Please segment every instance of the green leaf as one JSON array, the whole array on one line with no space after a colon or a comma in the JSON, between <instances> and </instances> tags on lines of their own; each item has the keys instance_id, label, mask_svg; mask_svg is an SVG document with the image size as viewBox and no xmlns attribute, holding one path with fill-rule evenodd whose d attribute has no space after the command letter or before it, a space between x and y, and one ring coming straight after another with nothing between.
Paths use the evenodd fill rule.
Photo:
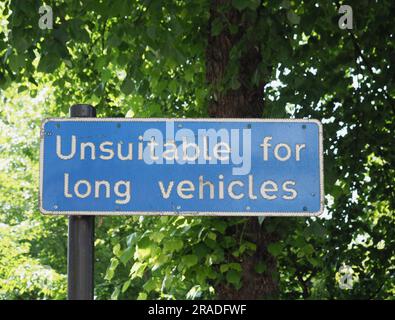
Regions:
<instances>
[{"instance_id":1,"label":"green leaf","mask_svg":"<svg viewBox=\"0 0 395 320\"><path fill-rule=\"evenodd\" d=\"M118 1L111 2L111 5L110 10L112 15L123 15L129 10L128 6L128 2L130 1L124 0L116 0Z\"/></svg>"},{"instance_id":2,"label":"green leaf","mask_svg":"<svg viewBox=\"0 0 395 320\"><path fill-rule=\"evenodd\" d=\"M244 245L246 249L251 251L255 252L257 247L256 244L248 241L244 241L242 245L243 247Z\"/></svg>"},{"instance_id":3,"label":"green leaf","mask_svg":"<svg viewBox=\"0 0 395 320\"><path fill-rule=\"evenodd\" d=\"M18 89L18 93L24 92L25 91L29 89L27 86L21 85L23 86L19 86Z\"/></svg>"},{"instance_id":4,"label":"green leaf","mask_svg":"<svg viewBox=\"0 0 395 320\"><path fill-rule=\"evenodd\" d=\"M121 248L120 244L116 244L113 248L113 254L117 257L119 257L120 256Z\"/></svg>"},{"instance_id":5,"label":"green leaf","mask_svg":"<svg viewBox=\"0 0 395 320\"><path fill-rule=\"evenodd\" d=\"M69 20L70 28L70 32L72 36L75 40L79 42L86 43L90 42L90 38L88 33L86 29L85 30L84 22L79 19L74 19L70 21Z\"/></svg>"},{"instance_id":6,"label":"green leaf","mask_svg":"<svg viewBox=\"0 0 395 320\"><path fill-rule=\"evenodd\" d=\"M307 260L311 263L313 267L316 267L322 264L321 261L321 260L315 258L309 257L307 257Z\"/></svg>"},{"instance_id":7,"label":"green leaf","mask_svg":"<svg viewBox=\"0 0 395 320\"><path fill-rule=\"evenodd\" d=\"M122 287L122 293L124 293L129 287L131 283L131 279L130 279L124 283Z\"/></svg>"},{"instance_id":8,"label":"green leaf","mask_svg":"<svg viewBox=\"0 0 395 320\"><path fill-rule=\"evenodd\" d=\"M138 260L144 260L148 258L151 254L152 252L152 248L154 247L149 246L147 247L142 247L144 248L138 247L137 248L134 254L134 258Z\"/></svg>"},{"instance_id":9,"label":"green leaf","mask_svg":"<svg viewBox=\"0 0 395 320\"><path fill-rule=\"evenodd\" d=\"M131 279L140 278L142 278L144 274L144 272L147 266L147 263L137 262L135 262L132 267L130 271L130 273Z\"/></svg>"},{"instance_id":10,"label":"green leaf","mask_svg":"<svg viewBox=\"0 0 395 320\"><path fill-rule=\"evenodd\" d=\"M237 10L241 11L246 9L247 8L252 9L250 10L255 10L259 7L260 3L260 1L258 0L232 0L232 6L236 8Z\"/></svg>"},{"instance_id":11,"label":"green leaf","mask_svg":"<svg viewBox=\"0 0 395 320\"><path fill-rule=\"evenodd\" d=\"M291 4L289 0L283 0L281 3L281 7L286 9L290 9L291 8Z\"/></svg>"},{"instance_id":12,"label":"green leaf","mask_svg":"<svg viewBox=\"0 0 395 320\"><path fill-rule=\"evenodd\" d=\"M157 256L155 260L154 264L152 268L152 271L154 271L161 267L164 264L169 261L169 257L166 255L162 254L158 256Z\"/></svg>"},{"instance_id":13,"label":"green leaf","mask_svg":"<svg viewBox=\"0 0 395 320\"><path fill-rule=\"evenodd\" d=\"M222 20L218 17L214 19L211 26L211 32L212 36L218 36L221 32L223 28Z\"/></svg>"},{"instance_id":14,"label":"green leaf","mask_svg":"<svg viewBox=\"0 0 395 320\"><path fill-rule=\"evenodd\" d=\"M121 287L119 286L117 286L113 292L111 296L111 300L117 300L121 291Z\"/></svg>"},{"instance_id":15,"label":"green leaf","mask_svg":"<svg viewBox=\"0 0 395 320\"><path fill-rule=\"evenodd\" d=\"M198 262L198 257L195 255L186 255L182 257L181 260L184 265L189 268L197 264Z\"/></svg>"},{"instance_id":16,"label":"green leaf","mask_svg":"<svg viewBox=\"0 0 395 320\"><path fill-rule=\"evenodd\" d=\"M239 272L243 271L242 270L240 263L230 263L226 264L222 264L220 267L220 272L223 273L227 272L229 270L234 270Z\"/></svg>"},{"instance_id":17,"label":"green leaf","mask_svg":"<svg viewBox=\"0 0 395 320\"><path fill-rule=\"evenodd\" d=\"M61 61L61 59L59 57L52 54L48 54L46 55L42 55L40 58L40 60L37 69L39 72L50 73L54 72L60 65Z\"/></svg>"},{"instance_id":18,"label":"green leaf","mask_svg":"<svg viewBox=\"0 0 395 320\"><path fill-rule=\"evenodd\" d=\"M135 90L135 86L133 81L131 79L127 78L125 78L121 86L121 90L125 95L129 95L130 94Z\"/></svg>"},{"instance_id":19,"label":"green leaf","mask_svg":"<svg viewBox=\"0 0 395 320\"><path fill-rule=\"evenodd\" d=\"M208 238L214 240L218 239L217 238L217 237L216 233L212 232L208 232L207 235Z\"/></svg>"},{"instance_id":20,"label":"green leaf","mask_svg":"<svg viewBox=\"0 0 395 320\"><path fill-rule=\"evenodd\" d=\"M241 276L241 272L237 271L233 269L227 272L226 277L227 282L233 285L237 288L240 288Z\"/></svg>"},{"instance_id":21,"label":"green leaf","mask_svg":"<svg viewBox=\"0 0 395 320\"><path fill-rule=\"evenodd\" d=\"M106 68L107 69L103 69L101 73L101 79L103 83L107 82L111 79L112 75L112 74L111 70L110 70Z\"/></svg>"},{"instance_id":22,"label":"green leaf","mask_svg":"<svg viewBox=\"0 0 395 320\"><path fill-rule=\"evenodd\" d=\"M131 260L135 252L135 248L133 247L127 247L122 253L119 258L123 265L126 265L129 260Z\"/></svg>"},{"instance_id":23,"label":"green leaf","mask_svg":"<svg viewBox=\"0 0 395 320\"><path fill-rule=\"evenodd\" d=\"M158 116L162 114L161 106L157 103L149 103L147 107L148 113L149 111L149 116Z\"/></svg>"},{"instance_id":24,"label":"green leaf","mask_svg":"<svg viewBox=\"0 0 395 320\"><path fill-rule=\"evenodd\" d=\"M278 243L272 243L268 245L267 249L269 253L275 257L279 256L282 252L283 248L283 245L281 243L277 242Z\"/></svg>"},{"instance_id":25,"label":"green leaf","mask_svg":"<svg viewBox=\"0 0 395 320\"><path fill-rule=\"evenodd\" d=\"M288 11L287 13L287 17L291 24L296 25L300 23L300 19L302 19L296 14L292 11Z\"/></svg>"},{"instance_id":26,"label":"green leaf","mask_svg":"<svg viewBox=\"0 0 395 320\"><path fill-rule=\"evenodd\" d=\"M307 256L311 255L314 251L314 247L310 244L307 244L307 245L302 248L304 249L302 249L305 255Z\"/></svg>"},{"instance_id":27,"label":"green leaf","mask_svg":"<svg viewBox=\"0 0 395 320\"><path fill-rule=\"evenodd\" d=\"M164 242L164 252L175 252L181 250L183 246L183 241L182 241L179 239L169 239Z\"/></svg>"},{"instance_id":28,"label":"green leaf","mask_svg":"<svg viewBox=\"0 0 395 320\"><path fill-rule=\"evenodd\" d=\"M267 269L267 268L264 262L263 261L259 261L256 265L255 267L255 271L259 274L260 274L264 273Z\"/></svg>"},{"instance_id":29,"label":"green leaf","mask_svg":"<svg viewBox=\"0 0 395 320\"><path fill-rule=\"evenodd\" d=\"M144 290L148 293L155 290L156 288L157 290L158 281L156 279L152 278L148 280L143 286Z\"/></svg>"},{"instance_id":30,"label":"green leaf","mask_svg":"<svg viewBox=\"0 0 395 320\"><path fill-rule=\"evenodd\" d=\"M316 238L321 238L325 236L327 232L325 228L322 226L322 222L320 221L313 221L308 228L306 228L305 234L309 236L312 236Z\"/></svg>"},{"instance_id":31,"label":"green leaf","mask_svg":"<svg viewBox=\"0 0 395 320\"><path fill-rule=\"evenodd\" d=\"M135 232L131 234L127 237L126 242L128 247L130 247L134 244L135 244L138 239L138 236L136 232Z\"/></svg>"},{"instance_id":32,"label":"green leaf","mask_svg":"<svg viewBox=\"0 0 395 320\"><path fill-rule=\"evenodd\" d=\"M149 248L152 244L152 242L149 236L143 236L138 242L137 244L138 248Z\"/></svg>"},{"instance_id":33,"label":"green leaf","mask_svg":"<svg viewBox=\"0 0 395 320\"><path fill-rule=\"evenodd\" d=\"M15 72L17 72L26 65L26 60L25 62L26 56L22 54L17 55L15 54L14 54L9 57L9 65L11 69Z\"/></svg>"},{"instance_id":34,"label":"green leaf","mask_svg":"<svg viewBox=\"0 0 395 320\"><path fill-rule=\"evenodd\" d=\"M236 25L230 24L229 26L229 30L232 35L236 34L238 31L238 26Z\"/></svg>"},{"instance_id":35,"label":"green leaf","mask_svg":"<svg viewBox=\"0 0 395 320\"><path fill-rule=\"evenodd\" d=\"M14 42L14 45L17 51L22 53L23 52L27 49L32 45L32 42L28 40L24 37L17 37Z\"/></svg>"},{"instance_id":36,"label":"green leaf","mask_svg":"<svg viewBox=\"0 0 395 320\"><path fill-rule=\"evenodd\" d=\"M159 243L160 243L165 236L166 236L165 233L158 231L160 232L155 232L149 235L150 239L151 239L156 242Z\"/></svg>"},{"instance_id":37,"label":"green leaf","mask_svg":"<svg viewBox=\"0 0 395 320\"><path fill-rule=\"evenodd\" d=\"M229 265L227 264L222 264L220 267L220 272L223 273L227 272L229 269Z\"/></svg>"},{"instance_id":38,"label":"green leaf","mask_svg":"<svg viewBox=\"0 0 395 320\"><path fill-rule=\"evenodd\" d=\"M112 258L111 261L111 263L106 272L105 279L110 281L113 277L116 269L119 263L119 262L116 258Z\"/></svg>"},{"instance_id":39,"label":"green leaf","mask_svg":"<svg viewBox=\"0 0 395 320\"><path fill-rule=\"evenodd\" d=\"M148 297L147 293L143 292L140 292L137 298L137 300L146 300Z\"/></svg>"}]
</instances>

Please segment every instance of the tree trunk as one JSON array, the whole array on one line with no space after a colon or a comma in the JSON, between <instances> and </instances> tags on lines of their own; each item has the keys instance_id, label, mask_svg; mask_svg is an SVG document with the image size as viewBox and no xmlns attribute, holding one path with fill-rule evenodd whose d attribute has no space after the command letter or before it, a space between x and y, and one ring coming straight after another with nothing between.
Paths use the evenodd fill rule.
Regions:
<instances>
[{"instance_id":1,"label":"tree trunk","mask_svg":"<svg viewBox=\"0 0 395 320\"><path fill-rule=\"evenodd\" d=\"M210 9L209 30L208 42L206 52L206 78L211 88L211 97L208 108L209 116L218 118L222 117L251 118L261 117L264 105L264 80L262 79L254 84L251 80L262 59L258 41L254 42L253 38L246 42L239 60L239 68L237 78L239 85L232 89L224 90L218 89L227 77L226 73L229 68L230 54L232 48L239 43L246 33L248 28L253 26L259 16L259 8L255 14L255 20L247 18L240 12L231 7L231 0L212 0ZM238 291L232 286L223 283L217 286L216 290L218 299L263 299L274 298L278 296L278 282L272 274L276 274L276 260L267 251L267 245L276 240L276 235L264 233L262 227L258 222L258 218L248 218L244 231L245 239L257 244L257 251L251 256L245 255L239 259L242 269L242 286ZM231 24L239 28L233 35L226 25L216 37L211 34L214 19L223 19L224 16ZM254 270L259 260L265 263L266 271L259 274ZM230 230L235 237L240 238L240 230ZM220 10L226 6L226 10Z\"/></svg>"}]
</instances>

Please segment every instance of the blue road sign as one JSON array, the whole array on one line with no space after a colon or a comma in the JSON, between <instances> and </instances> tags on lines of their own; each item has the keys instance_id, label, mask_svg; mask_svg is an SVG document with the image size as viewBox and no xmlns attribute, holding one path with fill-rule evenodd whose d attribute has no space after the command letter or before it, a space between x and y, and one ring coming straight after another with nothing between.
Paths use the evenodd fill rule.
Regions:
<instances>
[{"instance_id":1,"label":"blue road sign","mask_svg":"<svg viewBox=\"0 0 395 320\"><path fill-rule=\"evenodd\" d=\"M317 120L229 119L170 119L60 118L46 120L42 123L40 157L40 209L43 214L90 215L156 215L161 214L184 215L304 216L315 216L322 213L324 201L322 127Z\"/></svg>"}]
</instances>

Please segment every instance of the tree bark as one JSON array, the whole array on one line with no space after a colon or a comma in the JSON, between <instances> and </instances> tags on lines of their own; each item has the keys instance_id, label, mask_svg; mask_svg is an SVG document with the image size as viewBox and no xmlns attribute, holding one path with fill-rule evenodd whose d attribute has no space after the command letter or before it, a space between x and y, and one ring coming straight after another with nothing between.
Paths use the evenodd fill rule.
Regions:
<instances>
[{"instance_id":1,"label":"tree bark","mask_svg":"<svg viewBox=\"0 0 395 320\"><path fill-rule=\"evenodd\" d=\"M248 29L252 27L256 20L246 18L243 13L231 7L231 0L212 0L210 8L209 32L206 54L206 77L208 84L211 88L211 97L208 107L209 116L217 118L225 117L244 118L262 118L264 103L264 79L254 84L250 81L262 60L259 41L252 39L246 42L239 60L239 70L237 79L240 85L237 89L222 90L218 88L225 78L229 66L231 49L245 36ZM244 238L256 244L258 250L251 256L245 255L239 259L242 269L242 286L238 291L232 286L222 283L216 286L217 298L222 299L266 299L278 297L278 282L273 275L277 272L276 259L267 252L267 245L276 240L276 235L264 233L262 227L258 222L258 218L248 218L244 231ZM215 36L211 34L213 21L218 18L225 18L229 23L238 27L237 33L232 34L226 26L222 29L221 33ZM259 261L263 261L266 267L266 272L259 274L254 270ZM239 240L241 230L228 230ZM259 8L254 18L259 19ZM225 11L220 9L227 6Z\"/></svg>"},{"instance_id":2,"label":"tree bark","mask_svg":"<svg viewBox=\"0 0 395 320\"><path fill-rule=\"evenodd\" d=\"M209 84L215 87L223 81L226 72L229 67L230 53L231 49L238 43L245 34L248 28L253 26L254 22L243 16L242 12L232 8L223 13L219 11L221 6L227 5L231 5L231 0L212 0L210 11L208 43L206 53L206 78ZM209 114L213 117L261 117L263 110L263 91L265 83L261 80L259 84L255 85L251 85L251 80L253 73L257 70L258 66L262 59L260 52L259 43L249 41L240 59L238 80L240 84L239 88L235 90L229 90L222 92L215 90L212 93L212 99L209 105ZM238 27L238 32L233 35L225 25L219 36L212 36L211 31L212 22L217 18L221 18L223 14L230 24Z\"/></svg>"}]
</instances>

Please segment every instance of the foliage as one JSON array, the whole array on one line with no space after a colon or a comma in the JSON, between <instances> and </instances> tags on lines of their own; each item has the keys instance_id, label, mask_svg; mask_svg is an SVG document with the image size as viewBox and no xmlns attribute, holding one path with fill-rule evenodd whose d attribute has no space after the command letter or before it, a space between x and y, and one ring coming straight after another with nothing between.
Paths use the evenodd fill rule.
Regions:
<instances>
[{"instance_id":1,"label":"foliage","mask_svg":"<svg viewBox=\"0 0 395 320\"><path fill-rule=\"evenodd\" d=\"M126 243L119 243L114 246L113 251L114 255L106 274L106 280L112 280L117 274L117 268L122 265L130 267L129 279L117 287L112 297L128 297L127 290L131 287L135 287L129 294L134 292L138 298L152 298L171 299L183 297L189 299L214 297L214 289L212 284L223 280L238 289L241 285L241 267L236 258L255 250L255 244L249 242L244 239L236 239L226 234L226 228L230 226L222 220L206 218L189 218L180 216L168 217L164 216L154 218L146 217L134 218L129 221L130 226L126 239ZM232 226L239 226L245 220L241 218L232 220Z\"/></svg>"},{"instance_id":2,"label":"foliage","mask_svg":"<svg viewBox=\"0 0 395 320\"><path fill-rule=\"evenodd\" d=\"M321 219L295 219L267 218L260 221L264 232L278 231L282 238L267 249L278 260L278 274L271 275L279 279L282 298L358 298L391 299L395 291L395 227L394 121L395 29L391 15L395 8L393 1L372 2L351 0L347 2L354 10L355 27L352 31L338 29L338 8L342 1L274 1L236 0L226 2L222 9L235 8L245 18L255 21L232 49L224 83L218 84L219 90L235 90L241 85L238 76L241 54L249 42L258 43L262 59L259 68L251 74L250 83L266 82L264 117L314 117L324 122L326 214ZM205 51L209 33L215 36L223 32L237 34L239 26L219 17L209 25L209 1L93 1L48 1L54 12L54 30L38 29L40 1L7 0L0 3L0 151L0 224L0 296L7 298L64 298L66 254L66 218L42 217L37 211L39 119L49 116L66 116L70 104L84 102L96 105L99 116L162 117L206 117L209 100L215 98L205 79ZM167 217L119 218L96 219L96 298L161 298L215 298L215 285L223 282L235 290L244 284L240 261L256 249L247 236L237 239L230 232L236 228L243 229L246 220L234 219ZM341 290L339 269L343 264L351 267L358 278L351 290ZM265 261L258 261L255 268L258 273L266 272Z\"/></svg>"},{"instance_id":3,"label":"foliage","mask_svg":"<svg viewBox=\"0 0 395 320\"><path fill-rule=\"evenodd\" d=\"M0 250L2 254L0 262L0 299L24 299L33 297L43 299L65 299L65 276L58 273L50 267L43 265L36 259L32 258L29 254L29 241L35 225L28 225L29 222L20 223L17 227L12 227L5 224L0 224Z\"/></svg>"},{"instance_id":4,"label":"foliage","mask_svg":"<svg viewBox=\"0 0 395 320\"><path fill-rule=\"evenodd\" d=\"M0 139L1 150L0 163L0 208L1 212L0 219L0 296L7 299L16 298L29 298L33 297L45 299L65 297L65 256L64 231L58 232L66 226L60 219L45 220L37 214L38 168L37 150L38 146L37 132L41 114L37 111L37 103L28 97L13 98L17 95L15 85L0 96L2 102L1 106ZM49 266L58 266L55 269Z\"/></svg>"}]
</instances>

